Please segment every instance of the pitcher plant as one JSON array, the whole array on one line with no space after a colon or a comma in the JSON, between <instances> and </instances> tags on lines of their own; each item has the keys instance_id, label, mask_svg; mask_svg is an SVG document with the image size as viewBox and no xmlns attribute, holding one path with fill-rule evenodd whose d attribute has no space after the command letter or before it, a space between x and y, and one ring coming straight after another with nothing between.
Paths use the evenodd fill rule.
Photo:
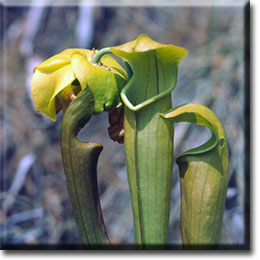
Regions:
<instances>
[{"instance_id":1,"label":"pitcher plant","mask_svg":"<svg viewBox=\"0 0 260 260\"><path fill-rule=\"evenodd\" d=\"M126 164L133 212L136 240L136 248L142 249L161 248L168 248L168 235L174 148L173 143L175 122L187 122L204 126L210 129L212 136L206 143L196 148L184 152L176 158L180 172L181 202L181 235L184 249L203 248L216 248L219 243L229 177L228 148L227 139L223 128L217 116L205 106L191 103L172 108L171 92L176 88L179 62L188 55L188 50L177 46L162 44L154 41L143 33L135 40L119 46L110 47L99 50L68 49L43 62L35 68L32 80L32 94L36 108L54 121L58 112L63 109L64 113L61 130L61 149L67 184L75 218L82 243L88 247L107 248L110 244L103 218L99 197L97 178L97 162L102 148L101 144L78 141L77 134L87 123L91 116L109 110L109 133L112 139L125 145ZM122 67L114 57L122 61Z\"/></svg>"}]
</instances>

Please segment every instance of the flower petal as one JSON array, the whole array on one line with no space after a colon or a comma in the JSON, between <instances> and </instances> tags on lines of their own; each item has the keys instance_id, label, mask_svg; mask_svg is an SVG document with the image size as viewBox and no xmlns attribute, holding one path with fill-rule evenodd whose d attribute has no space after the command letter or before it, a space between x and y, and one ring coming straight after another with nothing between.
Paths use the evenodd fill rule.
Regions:
<instances>
[{"instance_id":1,"label":"flower petal","mask_svg":"<svg viewBox=\"0 0 260 260\"><path fill-rule=\"evenodd\" d=\"M80 53L81 54L88 60L90 60L94 54L91 50L86 49L70 48L71 49L67 49L60 53L62 54L68 58L70 60L72 54L76 53Z\"/></svg>"},{"instance_id":2,"label":"flower petal","mask_svg":"<svg viewBox=\"0 0 260 260\"><path fill-rule=\"evenodd\" d=\"M99 113L105 110L109 110L111 107L116 106L119 102L120 98L119 97L119 91L125 83L124 79L115 74L111 71L101 66L91 64L81 53L73 53L71 57L71 64L74 72L81 85L82 89L84 89L88 85L92 92L94 96L95 102L95 113Z\"/></svg>"},{"instance_id":3,"label":"flower petal","mask_svg":"<svg viewBox=\"0 0 260 260\"><path fill-rule=\"evenodd\" d=\"M106 66L110 68L113 73L118 75L126 80L127 79L127 75L125 71L117 61L110 55L105 55L101 58L101 62Z\"/></svg>"},{"instance_id":4,"label":"flower petal","mask_svg":"<svg viewBox=\"0 0 260 260\"><path fill-rule=\"evenodd\" d=\"M67 49L58 54L51 57L34 68L34 73L36 69L47 71L53 71L60 68L65 65L69 64L71 55L76 52L80 52L83 55L89 59L93 56L93 55L92 51L86 49L82 49L72 48L71 49Z\"/></svg>"},{"instance_id":5,"label":"flower petal","mask_svg":"<svg viewBox=\"0 0 260 260\"><path fill-rule=\"evenodd\" d=\"M47 71L53 71L58 69L65 65L69 64L70 62L70 60L63 54L58 54L56 55L55 55L43 62L34 68L34 73L36 70L37 69Z\"/></svg>"},{"instance_id":6,"label":"flower petal","mask_svg":"<svg viewBox=\"0 0 260 260\"><path fill-rule=\"evenodd\" d=\"M71 55L71 65L73 70L76 77L80 83L82 89L86 88L88 76L89 73L88 62L85 56L78 52L76 52Z\"/></svg>"},{"instance_id":7,"label":"flower petal","mask_svg":"<svg viewBox=\"0 0 260 260\"><path fill-rule=\"evenodd\" d=\"M70 63L54 71L48 71L37 69L36 70L33 76L31 84L33 100L36 107L40 112L46 115L55 121L56 120L55 99L58 93L62 90L68 86L75 80L75 76L73 72Z\"/></svg>"}]
</instances>

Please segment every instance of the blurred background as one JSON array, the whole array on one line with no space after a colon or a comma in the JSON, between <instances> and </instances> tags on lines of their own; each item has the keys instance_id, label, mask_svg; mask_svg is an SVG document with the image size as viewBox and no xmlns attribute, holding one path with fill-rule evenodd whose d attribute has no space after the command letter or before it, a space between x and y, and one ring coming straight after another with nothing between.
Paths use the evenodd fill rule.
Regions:
<instances>
[{"instance_id":1,"label":"blurred background","mask_svg":"<svg viewBox=\"0 0 260 260\"><path fill-rule=\"evenodd\" d=\"M27 244L32 245L80 245L80 240L75 224L67 190L60 152L60 130L62 114L58 115L57 122L53 122L36 111L31 98L30 84L33 68L47 58L68 48L101 48L121 44L134 39L141 33L146 33L154 40L162 43L179 45L189 50L189 55L180 63L177 88L172 93L173 107L188 102L195 102L207 106L218 116L226 131L229 143L230 157L230 179L220 244L231 246L241 246L248 242L249 222L249 174L246 133L249 114L246 114L246 98L249 88L246 80L245 37L250 35L245 24L246 19L244 5L236 6L141 6L137 7L120 5L114 6L95 6L95 0L89 1L90 5L68 6L50 6L46 0L46 5L10 6L1 6L1 97L0 101L1 115L1 155L0 232L2 244L11 245ZM93 117L88 125L80 133L81 140L100 142L104 147L98 166L98 177L101 202L108 233L113 244L135 244L134 228L125 162L124 145L115 143L108 136L108 123L107 112ZM208 139L211 133L205 128L184 123L178 123L175 129L175 156L188 149L200 145ZM181 244L180 229L180 192L178 167L174 163L170 219L169 242L172 246Z\"/></svg>"}]
</instances>

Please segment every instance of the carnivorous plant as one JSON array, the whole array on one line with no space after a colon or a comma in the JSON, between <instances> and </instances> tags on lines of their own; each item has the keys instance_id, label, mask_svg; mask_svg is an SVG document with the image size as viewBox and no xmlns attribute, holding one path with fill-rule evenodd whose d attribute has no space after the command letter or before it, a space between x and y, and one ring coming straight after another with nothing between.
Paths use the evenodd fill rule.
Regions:
<instances>
[{"instance_id":1,"label":"carnivorous plant","mask_svg":"<svg viewBox=\"0 0 260 260\"><path fill-rule=\"evenodd\" d=\"M180 122L188 122L208 127L212 134L210 140L198 147L185 152L178 156L177 161L180 171L181 199L181 230L183 246L186 250L200 245L209 248L219 243L228 182L228 146L224 129L215 114L205 106L189 103L172 109L171 93L176 86L179 62L188 55L188 50L177 46L162 44L152 40L143 33L136 40L120 45L99 50L68 49L43 62L35 68L32 80L32 92L35 105L40 112L55 120L57 112L62 108L64 112L61 131L61 150L68 188L77 225L83 245L105 247L109 244L100 205L96 170L99 155L103 145L96 143L85 143L77 139L78 132L89 120L93 115L109 110L111 127L110 132L112 139L122 143L124 138L126 162L134 220L137 248L146 249L154 247L166 248L168 244L169 219L174 145L173 147L174 124ZM116 60L113 55L122 60L123 68Z\"/></svg>"}]
</instances>

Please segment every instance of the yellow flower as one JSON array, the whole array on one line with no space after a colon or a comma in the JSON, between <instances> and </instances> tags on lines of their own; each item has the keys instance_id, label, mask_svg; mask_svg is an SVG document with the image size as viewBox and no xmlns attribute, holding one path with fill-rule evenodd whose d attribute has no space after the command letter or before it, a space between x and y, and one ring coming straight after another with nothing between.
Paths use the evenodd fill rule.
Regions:
<instances>
[{"instance_id":1,"label":"yellow flower","mask_svg":"<svg viewBox=\"0 0 260 260\"><path fill-rule=\"evenodd\" d=\"M68 49L50 58L34 68L34 73L31 84L33 100L36 107L40 112L46 115L55 121L56 119L56 99L58 96L65 101L65 96L62 92L71 92L76 95L79 91L83 89L88 85L94 95L95 103L95 113L99 113L115 106L120 102L119 94L126 81L126 73L113 57L109 55L105 55L103 56L99 65L90 63L90 61L95 52L87 49ZM79 90L72 86L74 85L78 85Z\"/></svg>"}]
</instances>

